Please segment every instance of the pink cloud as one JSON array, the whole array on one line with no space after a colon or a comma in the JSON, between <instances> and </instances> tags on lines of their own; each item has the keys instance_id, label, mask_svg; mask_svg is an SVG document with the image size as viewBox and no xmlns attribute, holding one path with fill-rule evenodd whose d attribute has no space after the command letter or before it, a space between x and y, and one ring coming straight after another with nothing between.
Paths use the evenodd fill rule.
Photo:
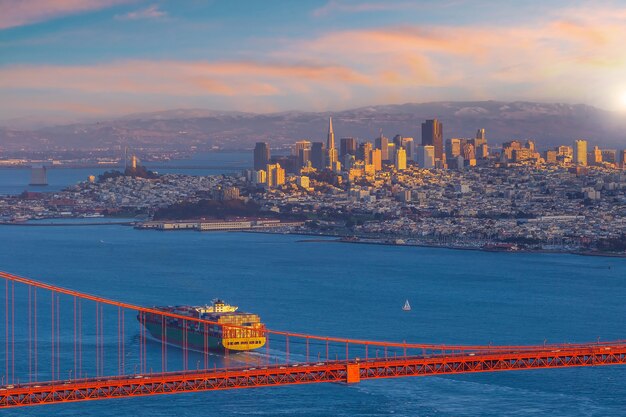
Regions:
<instances>
[{"instance_id":1,"label":"pink cloud","mask_svg":"<svg viewBox=\"0 0 626 417\"><path fill-rule=\"evenodd\" d=\"M0 68L0 89L5 88L72 90L88 93L103 93L110 92L140 94L161 94L175 96L213 95L224 96L259 96L287 94L292 90L298 90L299 84L306 83L319 86L330 85L339 82L350 84L365 84L369 82L367 77L351 69L337 66L278 65L250 62L157 61L126 61L92 66L13 66Z\"/></svg>"},{"instance_id":2,"label":"pink cloud","mask_svg":"<svg viewBox=\"0 0 626 417\"><path fill-rule=\"evenodd\" d=\"M274 49L261 60L243 59L236 61L126 61L80 66L0 66L0 92L20 90L44 90L51 96L69 93L86 97L116 97L122 102L131 95L147 103L157 96L164 102L202 101L211 107L220 107L227 102L235 109L237 104L282 110L297 107L324 109L331 107L364 105L384 101L415 101L451 99L514 99L584 101L607 106L602 99L613 94L616 85L622 85L626 68L626 49L622 46L626 35L626 9L567 10L554 16L514 26L481 25L459 26L412 26L336 31L305 39L271 40Z\"/></svg>"},{"instance_id":3,"label":"pink cloud","mask_svg":"<svg viewBox=\"0 0 626 417\"><path fill-rule=\"evenodd\" d=\"M102 9L121 4L128 3L133 0L0 0L0 29L4 29L14 27L40 22L63 16L89 11Z\"/></svg>"}]
</instances>

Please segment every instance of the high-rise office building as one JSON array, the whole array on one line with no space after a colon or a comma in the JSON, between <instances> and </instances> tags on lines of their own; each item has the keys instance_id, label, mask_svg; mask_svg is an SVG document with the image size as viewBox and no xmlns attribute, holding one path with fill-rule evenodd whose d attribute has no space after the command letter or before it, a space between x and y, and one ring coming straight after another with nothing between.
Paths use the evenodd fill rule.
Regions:
<instances>
[{"instance_id":1,"label":"high-rise office building","mask_svg":"<svg viewBox=\"0 0 626 417\"><path fill-rule=\"evenodd\" d=\"M615 164L618 162L617 155L617 150L609 149L605 149L601 151L602 153L602 161L610 163Z\"/></svg>"},{"instance_id":2,"label":"high-rise office building","mask_svg":"<svg viewBox=\"0 0 626 417\"><path fill-rule=\"evenodd\" d=\"M381 133L381 134L375 141L375 146L376 148L381 150L381 155L382 161L387 161L389 160L389 156L388 152L389 144L388 138L386 137Z\"/></svg>"},{"instance_id":3,"label":"high-rise office building","mask_svg":"<svg viewBox=\"0 0 626 417\"><path fill-rule=\"evenodd\" d=\"M335 147L335 140L332 121L332 116L329 119L329 125L326 148L327 146L327 158L326 162L328 166L332 169L332 168L338 160L338 153Z\"/></svg>"},{"instance_id":4,"label":"high-rise office building","mask_svg":"<svg viewBox=\"0 0 626 417\"><path fill-rule=\"evenodd\" d=\"M400 146L404 148L406 152L407 158L407 160L414 160L415 158L414 143L414 139L411 137L403 137Z\"/></svg>"},{"instance_id":5,"label":"high-rise office building","mask_svg":"<svg viewBox=\"0 0 626 417\"><path fill-rule=\"evenodd\" d=\"M465 160L462 155L460 155L453 158L447 159L447 163L448 169L457 170L463 170L465 165Z\"/></svg>"},{"instance_id":6,"label":"high-rise office building","mask_svg":"<svg viewBox=\"0 0 626 417\"><path fill-rule=\"evenodd\" d=\"M340 143L340 157L343 161L346 155L352 155L356 156L357 152L357 139L349 137L351 138L341 138Z\"/></svg>"},{"instance_id":7,"label":"high-rise office building","mask_svg":"<svg viewBox=\"0 0 626 417\"><path fill-rule=\"evenodd\" d=\"M394 144L398 147L402 146L402 139L403 139L402 135L398 134L394 136L393 140L392 140Z\"/></svg>"},{"instance_id":8,"label":"high-rise office building","mask_svg":"<svg viewBox=\"0 0 626 417\"><path fill-rule=\"evenodd\" d=\"M516 140L506 142L502 144L502 157L506 160L511 162L514 158L514 152L523 149L521 142Z\"/></svg>"},{"instance_id":9,"label":"high-rise office building","mask_svg":"<svg viewBox=\"0 0 626 417\"><path fill-rule=\"evenodd\" d=\"M597 146L594 146L593 150L590 152L589 156L591 156L591 164L596 165L601 165L603 161L601 149Z\"/></svg>"},{"instance_id":10,"label":"high-rise office building","mask_svg":"<svg viewBox=\"0 0 626 417\"><path fill-rule=\"evenodd\" d=\"M306 140L303 140L295 142L293 149L293 154L294 156L298 156L300 150L305 149L311 149L311 142Z\"/></svg>"},{"instance_id":11,"label":"high-rise office building","mask_svg":"<svg viewBox=\"0 0 626 417\"><path fill-rule=\"evenodd\" d=\"M476 135L476 139L484 141L483 143L486 143L486 133L484 128L479 128L477 131Z\"/></svg>"},{"instance_id":12,"label":"high-rise office building","mask_svg":"<svg viewBox=\"0 0 626 417\"><path fill-rule=\"evenodd\" d=\"M382 152L380 149L376 148L371 151L371 156L370 161L373 166L375 171L380 171L382 168Z\"/></svg>"},{"instance_id":13,"label":"high-rise office building","mask_svg":"<svg viewBox=\"0 0 626 417\"><path fill-rule=\"evenodd\" d=\"M470 161L476 159L476 155L474 146L470 143L465 143L462 150L462 155L466 161ZM475 161L474 162L475 165Z\"/></svg>"},{"instance_id":14,"label":"high-rise office building","mask_svg":"<svg viewBox=\"0 0 626 417\"><path fill-rule=\"evenodd\" d=\"M573 156L573 148L569 146L564 145L560 145L556 150L557 150L557 156L567 157L572 158Z\"/></svg>"},{"instance_id":15,"label":"high-rise office building","mask_svg":"<svg viewBox=\"0 0 626 417\"><path fill-rule=\"evenodd\" d=\"M303 148L298 151L297 160L297 167L300 168L308 166L311 160L311 149L307 148Z\"/></svg>"},{"instance_id":16,"label":"high-rise office building","mask_svg":"<svg viewBox=\"0 0 626 417\"><path fill-rule=\"evenodd\" d=\"M573 163L577 165L586 166L587 164L587 141L582 139L574 140L573 153Z\"/></svg>"},{"instance_id":17,"label":"high-rise office building","mask_svg":"<svg viewBox=\"0 0 626 417\"><path fill-rule=\"evenodd\" d=\"M391 142L389 142L388 145L388 153L387 151L388 157L388 162L394 164L395 164L396 148L397 150L395 143Z\"/></svg>"},{"instance_id":18,"label":"high-rise office building","mask_svg":"<svg viewBox=\"0 0 626 417\"><path fill-rule=\"evenodd\" d=\"M345 171L349 171L355 164L356 162L356 158L354 155L350 154L346 154L343 159L343 166Z\"/></svg>"},{"instance_id":19,"label":"high-rise office building","mask_svg":"<svg viewBox=\"0 0 626 417\"><path fill-rule=\"evenodd\" d=\"M515 162L520 162L528 160L532 158L533 154L529 148L523 147L524 148L516 149L512 150L512 160Z\"/></svg>"},{"instance_id":20,"label":"high-rise office building","mask_svg":"<svg viewBox=\"0 0 626 417\"><path fill-rule=\"evenodd\" d=\"M306 140L296 142L293 149L293 153L297 159L296 164L296 168L300 168L306 166L310 160L311 146L311 142Z\"/></svg>"},{"instance_id":21,"label":"high-rise office building","mask_svg":"<svg viewBox=\"0 0 626 417\"><path fill-rule=\"evenodd\" d=\"M476 137L468 141L474 146L476 153L477 158L479 159L488 157L488 152L486 136L484 127L477 130Z\"/></svg>"},{"instance_id":22,"label":"high-rise office building","mask_svg":"<svg viewBox=\"0 0 626 417\"><path fill-rule=\"evenodd\" d=\"M312 167L320 171L326 167L325 156L326 152L324 142L313 142L310 156Z\"/></svg>"},{"instance_id":23,"label":"high-rise office building","mask_svg":"<svg viewBox=\"0 0 626 417\"><path fill-rule=\"evenodd\" d=\"M557 151L555 150L547 150L545 153L545 159L546 163L548 163L553 164L557 162Z\"/></svg>"},{"instance_id":24,"label":"high-rise office building","mask_svg":"<svg viewBox=\"0 0 626 417\"><path fill-rule=\"evenodd\" d=\"M422 130L422 146L434 146L435 150L435 160L443 160L443 127L441 122L436 119L428 120L421 124Z\"/></svg>"},{"instance_id":25,"label":"high-rise office building","mask_svg":"<svg viewBox=\"0 0 626 417\"><path fill-rule=\"evenodd\" d=\"M285 171L278 162L277 164L267 164L267 187L274 187L279 186L285 184Z\"/></svg>"},{"instance_id":26,"label":"high-rise office building","mask_svg":"<svg viewBox=\"0 0 626 417\"><path fill-rule=\"evenodd\" d=\"M265 170L256 170L258 171L253 171L253 182L256 184L266 184L267 182L267 174Z\"/></svg>"},{"instance_id":27,"label":"high-rise office building","mask_svg":"<svg viewBox=\"0 0 626 417\"><path fill-rule=\"evenodd\" d=\"M626 150L621 150L619 153L618 162L621 166L622 168L626 169Z\"/></svg>"},{"instance_id":28,"label":"high-rise office building","mask_svg":"<svg viewBox=\"0 0 626 417\"><path fill-rule=\"evenodd\" d=\"M371 152L373 148L373 144L370 142L364 142L366 143L362 143L359 147L359 151L357 156L360 160L364 161L364 164L367 165L371 163Z\"/></svg>"},{"instance_id":29,"label":"high-rise office building","mask_svg":"<svg viewBox=\"0 0 626 417\"><path fill-rule=\"evenodd\" d=\"M434 146L430 145L422 145L417 147L416 153L418 166L425 169L433 169L435 166L435 150Z\"/></svg>"},{"instance_id":30,"label":"high-rise office building","mask_svg":"<svg viewBox=\"0 0 626 417\"><path fill-rule=\"evenodd\" d=\"M397 171L405 170L407 166L407 158L405 149L401 147L400 147L396 149L395 162L395 167Z\"/></svg>"},{"instance_id":31,"label":"high-rise office building","mask_svg":"<svg viewBox=\"0 0 626 417\"><path fill-rule=\"evenodd\" d=\"M254 149L254 170L258 171L259 170L265 169L270 160L270 148L268 143L264 142L257 142Z\"/></svg>"},{"instance_id":32,"label":"high-rise office building","mask_svg":"<svg viewBox=\"0 0 626 417\"><path fill-rule=\"evenodd\" d=\"M455 138L451 138L446 140L446 153L447 159L451 159L456 157L462 154L462 143L461 139Z\"/></svg>"},{"instance_id":33,"label":"high-rise office building","mask_svg":"<svg viewBox=\"0 0 626 417\"><path fill-rule=\"evenodd\" d=\"M479 145L475 145L476 158L479 159L485 159L489 157L489 148L487 144L483 143Z\"/></svg>"}]
</instances>

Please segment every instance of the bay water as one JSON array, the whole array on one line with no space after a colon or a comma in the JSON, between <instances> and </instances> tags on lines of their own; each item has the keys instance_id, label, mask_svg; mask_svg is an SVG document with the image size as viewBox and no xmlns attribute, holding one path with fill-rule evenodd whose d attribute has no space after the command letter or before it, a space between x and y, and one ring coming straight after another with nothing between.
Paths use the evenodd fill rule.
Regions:
<instances>
[{"instance_id":1,"label":"bay water","mask_svg":"<svg viewBox=\"0 0 626 417\"><path fill-rule=\"evenodd\" d=\"M205 304L217 296L259 315L269 328L322 335L403 342L459 344L533 344L625 339L626 332L626 259L552 254L503 253L310 241L302 236L243 233L158 232L136 230L122 225L98 226L0 226L0 270L105 297L142 305ZM34 407L3 411L5 416L234 416L238 415L371 416L626 416L626 367L588 367L580 368L423 377L368 381L353 385L319 384L160 396ZM128 349L137 342L138 334L126 334ZM412 312L401 311L405 300L410 300ZM105 337L116 338L113 327ZM86 357L85 367L92 365ZM158 352L159 346L148 346Z\"/></svg>"}]
</instances>

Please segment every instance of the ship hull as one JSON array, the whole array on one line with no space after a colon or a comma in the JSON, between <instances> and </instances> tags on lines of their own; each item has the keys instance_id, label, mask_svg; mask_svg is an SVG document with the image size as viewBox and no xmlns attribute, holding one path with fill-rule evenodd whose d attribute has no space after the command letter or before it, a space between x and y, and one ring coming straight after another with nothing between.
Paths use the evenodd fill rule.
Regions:
<instances>
[{"instance_id":1,"label":"ship hull","mask_svg":"<svg viewBox=\"0 0 626 417\"><path fill-rule=\"evenodd\" d=\"M188 349L194 350L202 352L206 350L220 352L226 351L226 349L234 351L244 351L257 349L261 347L265 344L265 337L254 336L252 337L237 337L225 339L219 334L189 329L185 332L183 328L169 325L164 329L161 323L146 321L145 327L152 337L160 341L175 345L182 347L186 344Z\"/></svg>"}]
</instances>

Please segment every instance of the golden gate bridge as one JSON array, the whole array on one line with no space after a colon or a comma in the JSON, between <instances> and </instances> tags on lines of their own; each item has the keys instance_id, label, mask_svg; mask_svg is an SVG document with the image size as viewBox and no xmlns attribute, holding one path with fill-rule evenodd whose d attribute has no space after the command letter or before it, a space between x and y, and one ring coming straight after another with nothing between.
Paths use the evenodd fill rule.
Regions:
<instances>
[{"instance_id":1,"label":"golden gate bridge","mask_svg":"<svg viewBox=\"0 0 626 417\"><path fill-rule=\"evenodd\" d=\"M223 352L219 368L205 341L204 348L172 347L166 341L148 337L143 323L147 314L161 316L164 327L166 319L177 319L200 326L222 326L225 334L243 329L237 327L99 297L0 271L0 279L4 280L3 339L0 348L0 372L4 371L0 385L0 408L191 392L329 382L354 383L369 379L590 366L621 365L626 363L626 341L508 346L424 344L374 341L312 335L260 328L255 331L267 339L265 346L250 354Z\"/></svg>"}]
</instances>

